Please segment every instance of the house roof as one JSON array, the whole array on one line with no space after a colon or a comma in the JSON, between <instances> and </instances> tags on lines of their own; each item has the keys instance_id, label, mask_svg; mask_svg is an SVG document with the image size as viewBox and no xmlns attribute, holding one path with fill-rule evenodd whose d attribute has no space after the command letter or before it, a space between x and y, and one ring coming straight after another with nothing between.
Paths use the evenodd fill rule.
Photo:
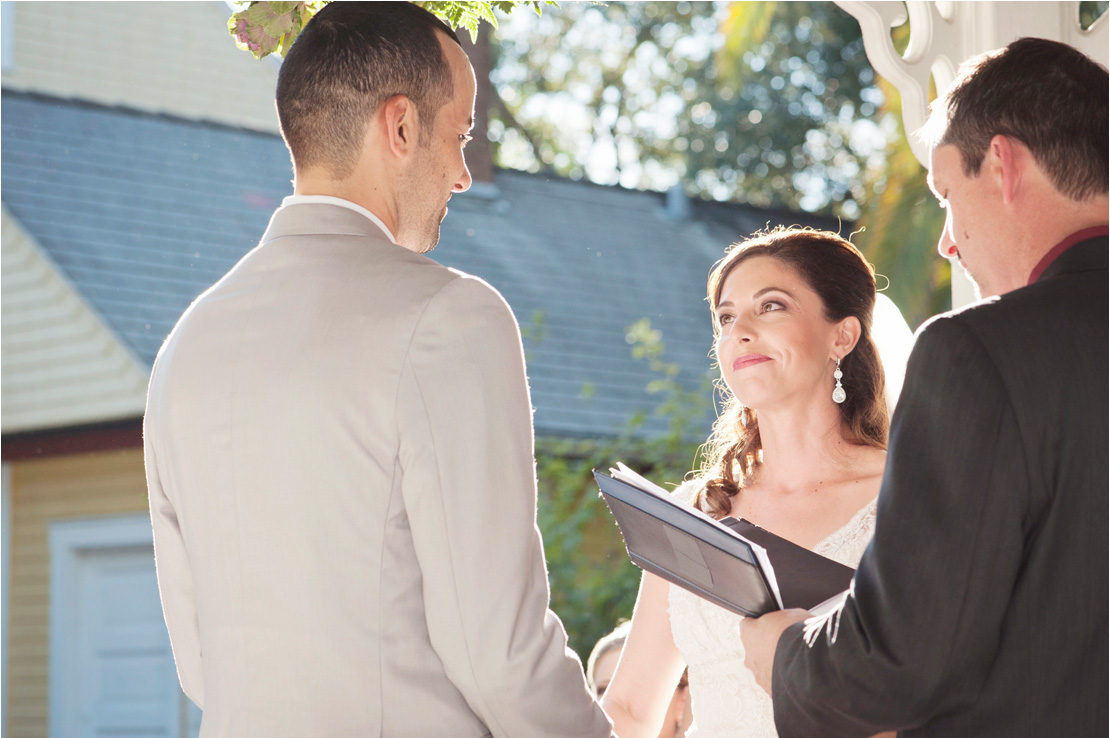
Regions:
<instances>
[{"instance_id":1,"label":"house roof","mask_svg":"<svg viewBox=\"0 0 1110 738\"><path fill-rule=\"evenodd\" d=\"M837 228L835 221L732 204L691 202L687 219L668 217L664 195L500 170L493 184L479 184L453 199L433 259L485 278L504 295L522 324L538 434L584 436L619 433L633 415L660 403L646 388L659 374L632 357L627 328L644 317L661 333L664 361L679 364L678 381L693 389L711 374L711 331L704 296L706 273L728 244L768 224L790 223ZM292 168L280 137L215 124L5 91L2 98L3 203L80 293L140 360L149 368L162 341L187 305L257 243L273 210L291 190ZM643 428L649 433L664 429L661 420L651 418Z\"/></svg>"},{"instance_id":2,"label":"house roof","mask_svg":"<svg viewBox=\"0 0 1110 738\"><path fill-rule=\"evenodd\" d=\"M3 374L0 429L5 434L38 429L44 425L73 426L134 417L144 411L148 371L50 260L46 253L4 207L0 216L2 223L2 273L0 347L0 370Z\"/></svg>"}]
</instances>

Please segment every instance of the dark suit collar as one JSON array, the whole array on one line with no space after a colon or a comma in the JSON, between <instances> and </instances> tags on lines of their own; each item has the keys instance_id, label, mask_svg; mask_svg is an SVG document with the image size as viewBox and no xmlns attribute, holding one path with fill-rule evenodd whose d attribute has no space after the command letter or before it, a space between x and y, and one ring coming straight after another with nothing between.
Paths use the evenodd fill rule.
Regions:
<instances>
[{"instance_id":1,"label":"dark suit collar","mask_svg":"<svg viewBox=\"0 0 1110 738\"><path fill-rule=\"evenodd\" d=\"M1037 282L1064 275L1090 271L1107 271L1110 258L1110 239L1105 234L1076 243L1054 259L1038 278Z\"/></svg>"},{"instance_id":2,"label":"dark suit collar","mask_svg":"<svg viewBox=\"0 0 1110 738\"><path fill-rule=\"evenodd\" d=\"M318 235L347 235L377 239L394 246L380 226L356 211L342 206L323 203L297 203L280 207L273 215L269 225L262 239L262 243L289 236Z\"/></svg>"}]
</instances>

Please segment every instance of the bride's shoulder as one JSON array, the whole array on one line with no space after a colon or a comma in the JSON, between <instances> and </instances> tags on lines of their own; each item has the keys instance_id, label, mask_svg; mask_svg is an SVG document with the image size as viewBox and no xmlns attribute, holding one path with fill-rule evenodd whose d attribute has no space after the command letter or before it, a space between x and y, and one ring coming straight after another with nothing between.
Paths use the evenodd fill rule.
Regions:
<instances>
[{"instance_id":1,"label":"bride's shoulder","mask_svg":"<svg viewBox=\"0 0 1110 738\"><path fill-rule=\"evenodd\" d=\"M885 467L886 451L882 449L866 447L858 450L857 454L838 488L840 492L841 515L855 514L857 519L874 517L875 503L880 490Z\"/></svg>"},{"instance_id":2,"label":"bride's shoulder","mask_svg":"<svg viewBox=\"0 0 1110 738\"><path fill-rule=\"evenodd\" d=\"M862 447L859 452L854 466L858 479L862 481L871 479L880 481L884 472L887 454L885 449L870 447Z\"/></svg>"}]
</instances>

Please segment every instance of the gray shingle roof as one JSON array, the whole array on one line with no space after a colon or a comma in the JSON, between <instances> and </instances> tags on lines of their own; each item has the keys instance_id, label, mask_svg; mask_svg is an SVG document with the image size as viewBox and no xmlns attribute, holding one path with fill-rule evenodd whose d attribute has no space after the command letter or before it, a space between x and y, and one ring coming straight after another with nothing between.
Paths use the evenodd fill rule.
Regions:
<instances>
[{"instance_id":1,"label":"gray shingle roof","mask_svg":"<svg viewBox=\"0 0 1110 738\"><path fill-rule=\"evenodd\" d=\"M658 404L645 388L657 375L631 356L626 328L645 316L662 334L666 361L681 364L679 380L693 389L712 371L707 354L712 336L704 296L706 273L728 244L769 223L799 223L835 228L837 224L812 217L733 205L693 203L691 219L676 221L664 217L664 196L502 170L493 186L480 186L453 198L433 259L483 277L503 293L523 326L538 434L586 436L619 432L632 414ZM287 153L279 137L221 126L7 92L2 97L3 201L91 303L141 359L150 364L166 334L187 305L257 243L274 208L291 192L292 171ZM647 432L661 430L660 422L648 421Z\"/></svg>"}]
</instances>

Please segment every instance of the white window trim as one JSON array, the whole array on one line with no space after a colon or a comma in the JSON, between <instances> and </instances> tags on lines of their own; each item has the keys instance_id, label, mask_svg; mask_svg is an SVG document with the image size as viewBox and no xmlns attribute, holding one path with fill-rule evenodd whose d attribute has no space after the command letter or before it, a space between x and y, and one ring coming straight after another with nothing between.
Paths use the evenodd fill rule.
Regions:
<instances>
[{"instance_id":1,"label":"white window trim","mask_svg":"<svg viewBox=\"0 0 1110 738\"><path fill-rule=\"evenodd\" d=\"M73 727L65 723L64 716L72 714L67 701L73 693L72 680L80 676L66 669L63 654L76 637L77 630L76 613L78 558L82 552L107 548L153 545L153 535L149 515L136 514L123 516L67 519L50 523L48 532L50 555L49 733L49 738L63 738L74 734Z\"/></svg>"},{"instance_id":2,"label":"white window trim","mask_svg":"<svg viewBox=\"0 0 1110 738\"><path fill-rule=\"evenodd\" d=\"M9 652L8 628L10 617L9 603L11 544L11 464L2 463L2 512L0 512L0 540L2 540L2 550L0 556L2 563L2 581L0 585L0 645L0 702L7 709L7 683Z\"/></svg>"}]
</instances>

